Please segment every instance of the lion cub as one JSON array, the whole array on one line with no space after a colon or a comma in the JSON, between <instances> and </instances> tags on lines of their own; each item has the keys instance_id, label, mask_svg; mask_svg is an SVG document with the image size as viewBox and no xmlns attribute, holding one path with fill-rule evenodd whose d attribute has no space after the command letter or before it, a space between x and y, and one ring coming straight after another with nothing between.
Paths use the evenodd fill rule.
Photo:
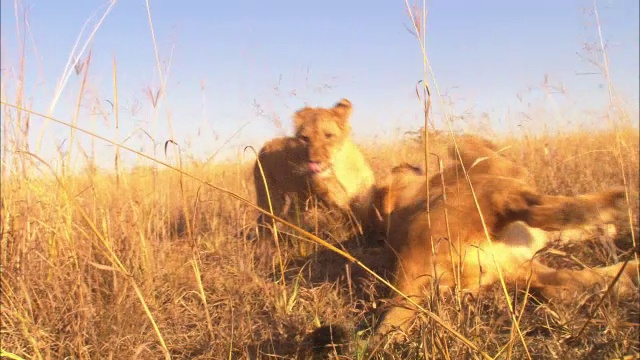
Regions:
<instances>
[{"instance_id":1,"label":"lion cub","mask_svg":"<svg viewBox=\"0 0 640 360\"><path fill-rule=\"evenodd\" d=\"M541 195L525 181L527 172L497 152L497 148L488 141L471 137L459 138L460 154L451 148L450 153L455 156L456 163L427 181L420 169L405 165L395 168L379 193L381 206L388 230L387 251L389 262L393 265L394 283L397 289L411 297L420 298L427 284L435 281L440 287L475 292L497 282L499 275L496 265L500 266L503 276L510 281L516 281L540 289L545 296L554 297L574 293L595 286L605 287L621 269L623 263L599 268L578 270L551 268L537 261L533 256L549 242L550 232L571 229L580 229L602 224L610 224L623 214L626 207L624 190L614 190L580 195L575 197ZM407 330L415 313L406 303L391 307L375 330L375 338L379 338L393 329ZM630 261L618 283L617 289L626 294L636 294L638 261ZM473 190L464 177L462 165L467 169ZM426 199L427 182L431 186L430 199ZM476 202L481 209L482 215L477 211ZM492 240L491 244L487 239L487 233Z\"/></svg>"},{"instance_id":2,"label":"lion cub","mask_svg":"<svg viewBox=\"0 0 640 360\"><path fill-rule=\"evenodd\" d=\"M349 120L352 112L352 104L348 99L342 99L331 108L306 107L294 113L295 137L283 137L270 140L261 149L254 167L254 180L258 206L266 210L270 210L270 201L274 214L289 220L307 208L307 200L314 196L329 207L352 213L366 233L371 227L371 222L375 220L372 204L375 179L372 171L360 150L351 140ZM270 222L268 216L261 214L258 219L258 225L262 228Z\"/></svg>"}]
</instances>

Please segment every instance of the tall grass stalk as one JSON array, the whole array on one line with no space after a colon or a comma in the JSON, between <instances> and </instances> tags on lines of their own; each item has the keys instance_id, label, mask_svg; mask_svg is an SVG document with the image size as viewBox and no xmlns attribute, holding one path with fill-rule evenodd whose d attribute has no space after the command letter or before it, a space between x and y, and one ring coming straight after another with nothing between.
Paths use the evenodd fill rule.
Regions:
<instances>
[{"instance_id":1,"label":"tall grass stalk","mask_svg":"<svg viewBox=\"0 0 640 360\"><path fill-rule=\"evenodd\" d=\"M334 252L365 270L383 284L414 306L421 312L461 341L478 355L486 359L492 359L489 355L479 350L476 345L448 324L435 314L429 311L408 296L397 289L392 284L347 252L299 227L260 208L252 202L239 195L234 192L208 182L194 175L187 173L176 167L131 148L99 135L90 132L79 127L75 127L77 131L84 133L111 144L121 149L138 155L199 182L251 207L276 221L280 222L304 235L307 240L318 244L326 249ZM36 116L45 117L49 120L65 126L71 127L73 125L69 123L41 113L26 109L21 108L22 111L26 111ZM124 273L128 274L116 256L112 259L118 264L118 268ZM98 235L100 234L95 230L83 211L81 211L82 217L92 226L92 230ZM16 105L2 102L3 105L18 109ZM146 312L149 312L145 302L143 303ZM160 340L164 350L165 348L164 341ZM139 292L137 285L133 287ZM99 236L100 240L104 242L103 238ZM161 339L159 331L157 331L160 339ZM154 328L157 327L153 321Z\"/></svg>"},{"instance_id":2,"label":"tall grass stalk","mask_svg":"<svg viewBox=\"0 0 640 360\"><path fill-rule=\"evenodd\" d=\"M427 54L426 45L426 23L427 11L426 0L422 4L422 24L419 28L419 18L417 18L409 5L408 0L405 0L405 5L416 34L422 34L422 39L418 36L423 59L423 68L425 89L430 92L427 87L428 79L431 79L438 97L446 119L457 156L461 162L460 152L455 138L450 115L450 111L446 103L442 100L442 96ZM514 329L519 337L528 359L531 359L525 338L520 329L511 297L507 288L503 273L494 256L492 256L509 310L513 325L512 329ZM488 244L490 249L492 248L492 242L485 222L474 190L464 165L462 165L463 174L469 186L480 217ZM427 128L428 124L427 119L425 119L425 158L428 158ZM459 267L462 263L458 261L457 266ZM457 273L462 270L456 270Z\"/></svg>"}]
</instances>

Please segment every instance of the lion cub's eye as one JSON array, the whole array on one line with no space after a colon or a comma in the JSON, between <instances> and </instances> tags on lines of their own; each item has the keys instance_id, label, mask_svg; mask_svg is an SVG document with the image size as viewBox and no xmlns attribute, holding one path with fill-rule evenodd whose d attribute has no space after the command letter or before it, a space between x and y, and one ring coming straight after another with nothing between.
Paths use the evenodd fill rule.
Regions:
<instances>
[{"instance_id":1,"label":"lion cub's eye","mask_svg":"<svg viewBox=\"0 0 640 360\"><path fill-rule=\"evenodd\" d=\"M301 135L300 134L299 139L302 141L306 143L309 142L309 137L307 136Z\"/></svg>"},{"instance_id":2,"label":"lion cub's eye","mask_svg":"<svg viewBox=\"0 0 640 360\"><path fill-rule=\"evenodd\" d=\"M325 133L325 139L329 140L333 138L334 138L334 134L330 133Z\"/></svg>"}]
</instances>

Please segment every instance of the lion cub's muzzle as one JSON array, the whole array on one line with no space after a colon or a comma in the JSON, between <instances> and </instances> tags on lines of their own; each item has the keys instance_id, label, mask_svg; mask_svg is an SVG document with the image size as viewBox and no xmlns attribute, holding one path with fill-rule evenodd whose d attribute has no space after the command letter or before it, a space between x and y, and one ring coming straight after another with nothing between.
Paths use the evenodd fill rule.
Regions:
<instances>
[{"instance_id":1,"label":"lion cub's muzzle","mask_svg":"<svg viewBox=\"0 0 640 360\"><path fill-rule=\"evenodd\" d=\"M331 166L329 163L323 163L315 161L309 161L307 165L308 165L308 169L311 174L314 175L323 175L327 174L330 170Z\"/></svg>"}]
</instances>

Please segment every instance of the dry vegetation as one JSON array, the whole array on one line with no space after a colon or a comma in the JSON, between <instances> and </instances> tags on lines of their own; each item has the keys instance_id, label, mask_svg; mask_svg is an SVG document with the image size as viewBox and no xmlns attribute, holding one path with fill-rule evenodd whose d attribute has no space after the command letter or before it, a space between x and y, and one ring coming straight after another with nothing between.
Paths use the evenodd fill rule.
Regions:
<instances>
[{"instance_id":1,"label":"dry vegetation","mask_svg":"<svg viewBox=\"0 0 640 360\"><path fill-rule=\"evenodd\" d=\"M339 323L351 326L367 324L382 304L375 300L384 289L355 266L319 250L303 260L285 249L286 271L283 282L274 258L265 259L246 238L255 220L255 211L230 197L173 171L142 168L120 175L118 183L113 175L93 171L54 179L46 165L33 162L33 176L24 177L17 171L2 181L2 350L27 358L160 358L168 354L173 358L288 358L302 354L313 341L308 334L321 325ZM557 304L539 303L529 298L525 304L516 289L510 289L517 299L517 311L523 311L520 325L533 358L615 358L640 352L640 305L636 302L621 303L610 296L596 309L600 294L588 295ZM545 192L568 194L602 189L622 183L620 164L615 155L616 132L579 133L500 141L511 146L510 155L527 164L539 188ZM464 300L462 309L454 302L431 297L425 305L487 353L515 359L524 357L523 345L514 340L506 305L501 290ZM478 356L440 328L425 320L407 345L378 350L378 355L393 358L461 358ZM595 266L613 263L617 257L627 258L632 247L628 229L610 247L600 239L578 245L556 246L546 259L562 266ZM253 200L249 165L191 166L187 172ZM392 165L405 161L422 163L419 142L408 140L377 148L370 143L363 146L381 178ZM636 128L618 131L630 189L638 189L638 140ZM340 224L324 227L323 236L341 241L349 236L349 230ZM365 260L375 258L375 250L354 249L353 253ZM432 151L443 154L446 138L432 140ZM357 348L346 349L345 358L358 358ZM633 223L637 227L638 202L633 200ZM27 163L27 155L15 155L14 164ZM580 336L575 338L589 317L593 316Z\"/></svg>"},{"instance_id":2,"label":"dry vegetation","mask_svg":"<svg viewBox=\"0 0 640 360\"><path fill-rule=\"evenodd\" d=\"M283 268L275 256L260 251L250 239L257 213L247 204L196 179L153 163L132 170L102 171L91 165L77 174L68 174L28 153L29 115L5 104L25 106L24 68L20 69L9 99L4 77L2 86L3 128L0 240L1 279L0 356L16 359L159 359L281 358L308 357L314 341L324 334L313 331L328 324L341 324L350 329L367 329L385 304L380 300L388 290L357 266L313 244L310 256L300 256L300 247L283 247ZM602 266L632 257L632 233L638 231L639 144L637 127L614 126L600 133L577 130L571 133L499 138L513 159L526 164L539 189L550 194L575 194L625 184L631 191L630 222L619 225L622 230L617 239L596 238L585 243L556 245L542 255L548 262L565 267ZM622 302L613 296L602 297L602 293L588 294L560 303L539 302L510 287L528 350L532 358L591 359L635 357L640 351L640 305L638 301ZM516 336L502 291L489 291L476 298L464 298L461 303L437 297L428 298L423 305L472 342L483 352L502 359L525 359L525 349ZM458 359L482 357L425 316L407 344L376 349L373 357L396 359ZM251 164L203 164L192 162L181 165L186 173L254 202ZM391 166L404 162L424 164L423 145L414 138L376 144L372 142L361 144L379 180L385 177ZM352 244L353 229L319 213L318 236L346 247L351 253L376 270L378 249L364 249ZM329 355L342 350L344 359L367 358L356 345L324 350ZM432 137L430 151L444 156L450 138L446 135ZM90 63L89 59L75 72L83 78L77 102L82 104L84 87ZM422 37L420 21L411 18L417 37ZM436 157L430 157L429 173L437 171ZM150 96L154 109L163 91ZM114 59L114 88L117 71Z\"/></svg>"}]
</instances>

